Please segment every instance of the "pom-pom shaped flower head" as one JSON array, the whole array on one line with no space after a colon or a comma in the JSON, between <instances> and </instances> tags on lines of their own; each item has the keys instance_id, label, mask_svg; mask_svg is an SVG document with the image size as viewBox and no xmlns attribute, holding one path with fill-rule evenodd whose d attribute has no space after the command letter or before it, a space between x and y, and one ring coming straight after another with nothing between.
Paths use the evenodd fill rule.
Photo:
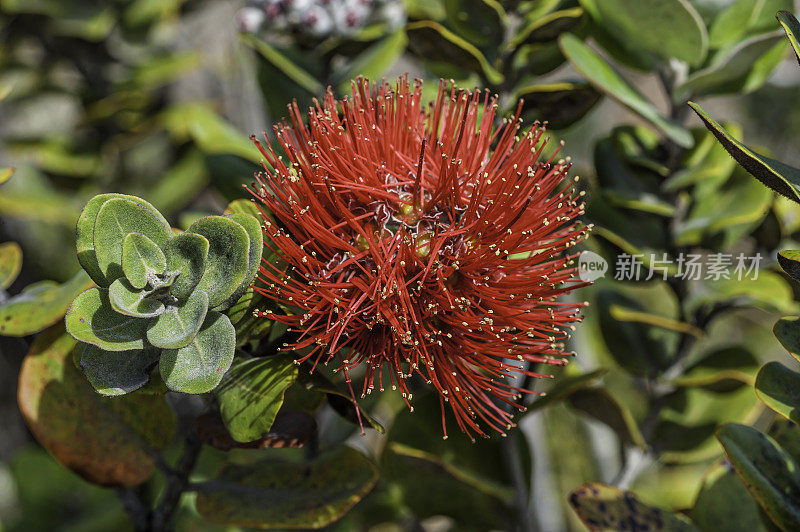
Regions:
<instances>
[{"instance_id":1,"label":"pom-pom shaped flower head","mask_svg":"<svg viewBox=\"0 0 800 532\"><path fill-rule=\"evenodd\" d=\"M522 409L521 394L527 391L514 384L517 376L543 377L530 369L532 363L564 364L564 340L579 317L580 304L556 300L579 285L568 250L584 237L587 229L575 220L584 210L565 160L543 160L543 128L538 125L522 135L519 114L495 128L497 103L486 91L466 91L441 83L436 100L425 107L421 100L421 84L400 79L395 86L356 81L350 97L337 101L331 93L309 110L306 124L296 104L290 107L290 122L274 128L286 158L279 157L271 145L257 144L267 163L253 193L261 205L270 247L288 263L280 267L264 261L259 274L261 292L294 314L262 313L267 317L287 324L298 336L288 347L302 353L299 362L334 364L350 385L350 372L362 365L366 370L361 395L386 385L399 388L410 408L412 397L406 381L417 374L439 391L445 421L445 402L449 405L462 432L484 435L485 426L503 433L512 425L512 409Z\"/></svg>"}]
</instances>

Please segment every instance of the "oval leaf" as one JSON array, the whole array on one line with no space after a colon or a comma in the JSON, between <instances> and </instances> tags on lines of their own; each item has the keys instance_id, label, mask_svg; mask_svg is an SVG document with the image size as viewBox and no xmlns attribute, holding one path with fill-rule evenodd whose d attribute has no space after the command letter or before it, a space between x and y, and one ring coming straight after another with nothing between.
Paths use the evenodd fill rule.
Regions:
<instances>
[{"instance_id":1,"label":"oval leaf","mask_svg":"<svg viewBox=\"0 0 800 532\"><path fill-rule=\"evenodd\" d=\"M137 202L160 217L163 224L169 228L169 225L152 205L139 198L121 194L109 193L93 197L86 205L79 216L76 229L76 238L77 254L79 262L83 268L98 285L108 287L113 279L107 279L98 264L94 241L94 231L97 215L105 202L113 198L121 198Z\"/></svg>"},{"instance_id":2,"label":"oval leaf","mask_svg":"<svg viewBox=\"0 0 800 532\"><path fill-rule=\"evenodd\" d=\"M735 424L728 424L717 430L717 437L723 445L724 449L736 472L752 495L774 522L784 530L800 530L800 507L797 503L800 499L800 465L770 437L751 427Z\"/></svg>"},{"instance_id":3,"label":"oval leaf","mask_svg":"<svg viewBox=\"0 0 800 532\"><path fill-rule=\"evenodd\" d=\"M40 331L63 319L64 315L72 300L79 294L91 286L92 282L85 272L81 270L67 282L60 285L50 281L44 281L30 285L23 290L20 294L10 299L0 306L0 335L9 336L26 336Z\"/></svg>"},{"instance_id":4,"label":"oval leaf","mask_svg":"<svg viewBox=\"0 0 800 532\"><path fill-rule=\"evenodd\" d=\"M559 42L563 53L583 76L599 90L616 100L650 122L667 136L680 146L688 148L693 145L693 139L689 131L660 115L655 106L619 75L604 59L575 36L571 34L565 34L560 37Z\"/></svg>"},{"instance_id":5,"label":"oval leaf","mask_svg":"<svg viewBox=\"0 0 800 532\"><path fill-rule=\"evenodd\" d=\"M794 52L798 60L800 64L800 45L798 41L800 40L800 24L796 18L788 11L779 11L776 17L783 28L790 42Z\"/></svg>"},{"instance_id":6,"label":"oval leaf","mask_svg":"<svg viewBox=\"0 0 800 532\"><path fill-rule=\"evenodd\" d=\"M249 265L250 241L248 234L244 227L232 219L220 216L210 216L199 219L190 225L187 232L200 234L209 240L209 248L205 271L196 289L205 291L209 297L209 308L215 308L225 303L243 283L248 272Z\"/></svg>"},{"instance_id":7,"label":"oval leaf","mask_svg":"<svg viewBox=\"0 0 800 532\"><path fill-rule=\"evenodd\" d=\"M19 245L15 242L5 242L0 245L0 290L4 290L12 284L19 274L22 264L22 251Z\"/></svg>"},{"instance_id":8,"label":"oval leaf","mask_svg":"<svg viewBox=\"0 0 800 532\"><path fill-rule=\"evenodd\" d=\"M756 378L755 387L758 397L772 410L792 421L800 424L800 373L791 370L779 362L773 360L762 367Z\"/></svg>"},{"instance_id":9,"label":"oval leaf","mask_svg":"<svg viewBox=\"0 0 800 532\"><path fill-rule=\"evenodd\" d=\"M74 339L111 351L122 351L140 349L144 349L145 330L150 320L122 315L114 310L109 300L108 290L94 287L87 290L78 295L68 309L65 318L67 331Z\"/></svg>"},{"instance_id":10,"label":"oval leaf","mask_svg":"<svg viewBox=\"0 0 800 532\"><path fill-rule=\"evenodd\" d=\"M357 451L347 446L340 446L333 451L306 463L295 463L267 460L243 466L231 464L224 467L214 480L199 484L196 505L198 512L209 520L228 525L263 528L322 528L339 519L371 490L379 476L375 465Z\"/></svg>"},{"instance_id":11,"label":"oval leaf","mask_svg":"<svg viewBox=\"0 0 800 532\"><path fill-rule=\"evenodd\" d=\"M261 264L262 252L264 246L262 229L259 219L249 214L243 213L233 213L225 216L240 224L247 232L249 239L248 266L244 281L240 285L233 294L221 307L228 308L238 301L253 282Z\"/></svg>"},{"instance_id":12,"label":"oval leaf","mask_svg":"<svg viewBox=\"0 0 800 532\"><path fill-rule=\"evenodd\" d=\"M170 294L182 301L187 299L200 281L205 270L209 247L209 241L201 235L189 232L185 232L171 238L164 244L163 249L166 259L166 267L168 271L176 271L180 272L170 289Z\"/></svg>"},{"instance_id":13,"label":"oval leaf","mask_svg":"<svg viewBox=\"0 0 800 532\"><path fill-rule=\"evenodd\" d=\"M231 436L238 442L249 442L261 438L269 431L282 404L285 390L296 381L298 370L291 357L283 356L274 356L239 361L233 364L215 392L219 404L222 418Z\"/></svg>"},{"instance_id":14,"label":"oval leaf","mask_svg":"<svg viewBox=\"0 0 800 532\"><path fill-rule=\"evenodd\" d=\"M713 465L705 477L690 514L693 522L702 530L706 531L723 530L739 530L751 532L767 532L760 518L759 507L738 478L732 468L728 463L720 461Z\"/></svg>"},{"instance_id":15,"label":"oval leaf","mask_svg":"<svg viewBox=\"0 0 800 532\"><path fill-rule=\"evenodd\" d=\"M778 256L777 256L779 264L786 273L796 280L800 280L800 251L794 250L784 250L778 252Z\"/></svg>"},{"instance_id":16,"label":"oval leaf","mask_svg":"<svg viewBox=\"0 0 800 532\"><path fill-rule=\"evenodd\" d=\"M90 383L98 393L108 396L116 396L126 394L142 387L149 382L149 369L156 363L160 350L152 348L147 348L143 350L123 351L105 351L91 344L81 343L76 348L76 354L83 372Z\"/></svg>"},{"instance_id":17,"label":"oval leaf","mask_svg":"<svg viewBox=\"0 0 800 532\"><path fill-rule=\"evenodd\" d=\"M621 530L623 523L628 530L660 530L673 532L682 531L688 532L697 530L688 519L678 514L644 503L632 492L595 482L591 482L581 486L569 495L570 504L580 518L591 530L604 531Z\"/></svg>"},{"instance_id":18,"label":"oval leaf","mask_svg":"<svg viewBox=\"0 0 800 532\"><path fill-rule=\"evenodd\" d=\"M152 324L147 331L147 340L156 347L167 349L177 349L187 346L197 334L205 319L208 309L208 296L203 290L195 290L183 304L169 306Z\"/></svg>"},{"instance_id":19,"label":"oval leaf","mask_svg":"<svg viewBox=\"0 0 800 532\"><path fill-rule=\"evenodd\" d=\"M174 391L197 394L206 393L214 389L219 383L233 361L235 346L235 330L227 317L217 312L209 311L201 328L188 345L176 350L169 349L162 352L159 366L161 375L167 386Z\"/></svg>"},{"instance_id":20,"label":"oval leaf","mask_svg":"<svg viewBox=\"0 0 800 532\"><path fill-rule=\"evenodd\" d=\"M109 300L111 305L114 310L122 315L139 318L148 318L155 317L164 313L165 308L163 303L157 300L147 297L148 292L134 289L126 279L122 278L114 281L108 289Z\"/></svg>"},{"instance_id":21,"label":"oval leaf","mask_svg":"<svg viewBox=\"0 0 800 532\"><path fill-rule=\"evenodd\" d=\"M773 333L782 345L800 362L800 318L795 316L790 317L785 317L776 322L773 328Z\"/></svg>"},{"instance_id":22,"label":"oval leaf","mask_svg":"<svg viewBox=\"0 0 800 532\"><path fill-rule=\"evenodd\" d=\"M176 425L175 416L162 396L129 396L117 398L104 398L95 392L73 364L71 354L76 342L66 334L59 324L36 338L20 370L18 396L20 411L39 442L64 465L91 482L106 486L133 486L145 482L150 476L154 465L150 453L142 447L142 443L156 449L163 449L174 436Z\"/></svg>"},{"instance_id":23,"label":"oval leaf","mask_svg":"<svg viewBox=\"0 0 800 532\"><path fill-rule=\"evenodd\" d=\"M143 289L155 274L163 274L166 268L166 259L161 249L151 239L139 233L130 233L124 237L122 248L122 268L126 278L135 289Z\"/></svg>"},{"instance_id":24,"label":"oval leaf","mask_svg":"<svg viewBox=\"0 0 800 532\"><path fill-rule=\"evenodd\" d=\"M122 268L122 249L124 238L130 233L141 233L161 247L173 234L169 225L160 214L148 204L139 199L111 198L104 202L100 208L95 222L94 233L94 249L99 269L107 282L102 286L107 286L114 280L124 275Z\"/></svg>"},{"instance_id":25,"label":"oval leaf","mask_svg":"<svg viewBox=\"0 0 800 532\"><path fill-rule=\"evenodd\" d=\"M735 139L712 118L707 114L703 108L693 102L689 102L690 107L696 112L705 125L738 163L753 176L769 188L796 202L800 202L800 170L770 158L756 154L746 146Z\"/></svg>"}]
</instances>

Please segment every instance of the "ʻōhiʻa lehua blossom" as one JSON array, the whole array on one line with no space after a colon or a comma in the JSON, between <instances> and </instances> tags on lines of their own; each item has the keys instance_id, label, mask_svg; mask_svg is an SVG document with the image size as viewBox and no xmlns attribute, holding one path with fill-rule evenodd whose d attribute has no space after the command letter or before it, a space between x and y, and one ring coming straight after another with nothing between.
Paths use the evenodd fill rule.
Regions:
<instances>
[{"instance_id":1,"label":"\u02bb\u014dhi\u02bba lehua blossom","mask_svg":"<svg viewBox=\"0 0 800 532\"><path fill-rule=\"evenodd\" d=\"M497 102L486 91L464 91L442 82L435 102L423 105L420 84L401 79L394 85L357 80L349 97L336 101L331 92L304 117L296 104L289 107L290 121L274 128L285 157L278 156L272 146L256 142L267 163L253 190L264 216L268 245L286 261L280 268L265 260L260 270L257 290L295 313L263 312L264 316L289 325L298 339L287 346L301 353L299 362L335 364L334 369L343 371L353 392L349 373L359 365L366 369L361 395L388 385L399 388L410 407L412 398L405 381L417 374L438 390L443 410L448 403L461 431L483 435L485 426L502 433L513 425L513 409L521 409L522 388L516 385L515 376L543 377L529 369L532 363L565 364L563 341L579 317L581 304L557 300L580 284L568 250L584 237L587 229L576 220L584 206L568 175L569 161L543 160L543 128L538 124L523 134L519 114L495 128Z\"/></svg>"}]
</instances>

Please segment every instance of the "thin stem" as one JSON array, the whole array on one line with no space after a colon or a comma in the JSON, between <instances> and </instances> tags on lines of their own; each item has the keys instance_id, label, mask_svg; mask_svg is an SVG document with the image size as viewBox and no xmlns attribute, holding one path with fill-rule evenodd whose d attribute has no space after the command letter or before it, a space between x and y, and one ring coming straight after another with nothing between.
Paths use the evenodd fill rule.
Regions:
<instances>
[{"instance_id":1,"label":"thin stem","mask_svg":"<svg viewBox=\"0 0 800 532\"><path fill-rule=\"evenodd\" d=\"M518 431L512 431L508 436L502 439L501 446L503 463L508 477L511 481L514 488L514 504L516 511L517 519L517 529L521 532L538 532L538 527L537 522L531 512L530 507L528 487L523 474L523 465L519 451Z\"/></svg>"},{"instance_id":2,"label":"thin stem","mask_svg":"<svg viewBox=\"0 0 800 532\"><path fill-rule=\"evenodd\" d=\"M150 513L149 509L134 488L117 488L116 491L124 509L130 518L136 532L143 532L148 530L148 524Z\"/></svg>"},{"instance_id":3,"label":"thin stem","mask_svg":"<svg viewBox=\"0 0 800 532\"><path fill-rule=\"evenodd\" d=\"M153 513L152 522L150 530L154 532L162 532L170 529L173 518L180 502L181 497L189 486L189 477L197 461L202 444L193 431L187 437L183 453L172 473L167 475L167 485L161 500Z\"/></svg>"}]
</instances>

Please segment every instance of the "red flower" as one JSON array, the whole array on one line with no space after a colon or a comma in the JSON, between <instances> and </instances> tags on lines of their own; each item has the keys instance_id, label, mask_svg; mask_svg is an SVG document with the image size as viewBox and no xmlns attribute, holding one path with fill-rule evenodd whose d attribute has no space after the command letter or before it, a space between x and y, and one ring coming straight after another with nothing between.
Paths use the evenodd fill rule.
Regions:
<instances>
[{"instance_id":1,"label":"red flower","mask_svg":"<svg viewBox=\"0 0 800 532\"><path fill-rule=\"evenodd\" d=\"M567 176L569 161L541 161L543 126L521 134L519 114L495 128L496 99L483 91L468 92L441 83L436 101L425 107L421 100L421 83L400 79L394 87L357 80L349 97L337 101L330 92L309 111L306 125L296 103L289 107L291 123L274 127L285 157L254 140L269 165L252 193L262 205L269 246L290 265L282 269L265 261L260 270L260 293L299 312L293 315L261 314L290 326L300 338L288 347L305 353L298 361L328 364L333 359L351 387L349 372L360 365L366 370L361 396L387 384L399 388L409 407L412 398L405 381L416 374L435 387L440 395L445 438L444 403L449 403L461 431L483 435L482 424L502 433L513 425L511 410L521 407L521 392L533 393L514 385L514 376L544 377L528 369L529 363L566 364L562 341L579 317L580 303L556 301L579 284L567 250L585 236L586 229L575 220L584 207Z\"/></svg>"}]
</instances>

